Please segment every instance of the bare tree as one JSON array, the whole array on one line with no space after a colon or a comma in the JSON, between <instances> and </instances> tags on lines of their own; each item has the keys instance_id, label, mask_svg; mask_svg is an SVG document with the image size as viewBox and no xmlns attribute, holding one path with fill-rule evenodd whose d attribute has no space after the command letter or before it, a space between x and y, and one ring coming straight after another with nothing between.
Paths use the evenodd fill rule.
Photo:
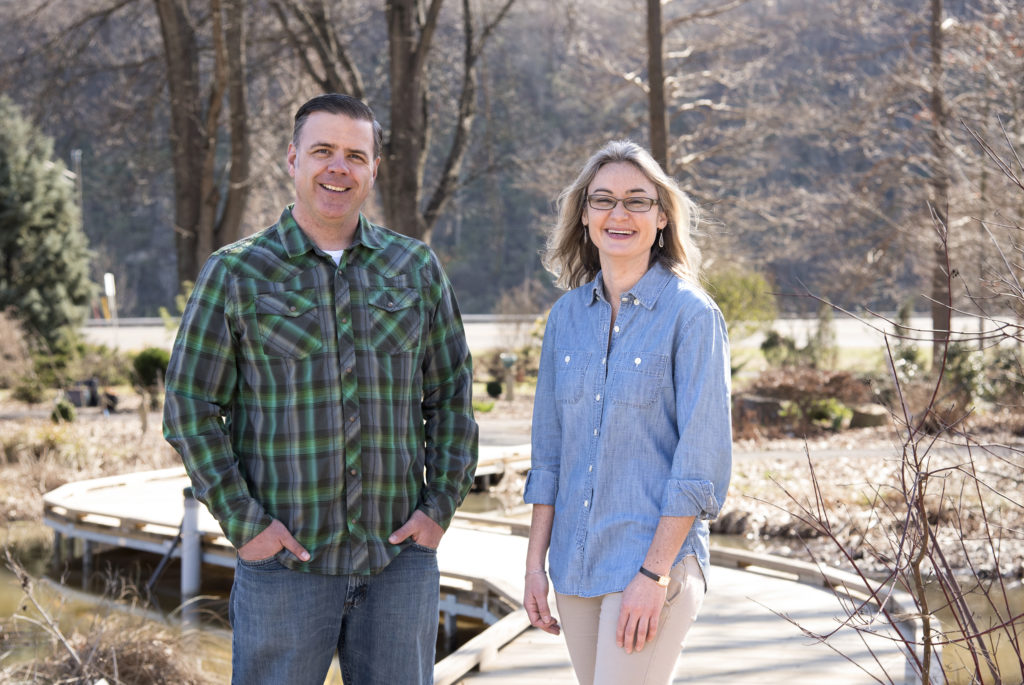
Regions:
<instances>
[{"instance_id":1,"label":"bare tree","mask_svg":"<svg viewBox=\"0 0 1024 685\"><path fill-rule=\"evenodd\" d=\"M493 14L478 27L471 0L461 0L463 44L462 72L454 120L449 130L438 131L431 115L429 60L441 18L443 0L391 0L384 5L388 45L389 130L385 141L378 185L386 221L390 228L429 242L433 228L458 187L463 164L471 139L471 131L477 105L478 62L490 37L512 8L516 0L503 0ZM334 20L328 0L273 0L272 4L301 63L309 76L324 90L347 92L358 97L366 97L361 69ZM436 138L449 140L447 148L437 152L438 177L432 188L426 189L425 174L433 150L432 141ZM293 23L304 30L294 30Z\"/></svg>"},{"instance_id":2,"label":"bare tree","mask_svg":"<svg viewBox=\"0 0 1024 685\"><path fill-rule=\"evenodd\" d=\"M208 0L206 22L213 51L213 73L203 74L199 32L204 24L202 14L186 0L154 0L160 21L170 94L171 150L174 169L175 205L175 240L179 281L194 280L201 266L214 249L239 238L249 187L249 164L248 117L246 99L244 0ZM218 160L219 147L227 137L230 146L226 183L221 181ZM221 126L226 103L228 127Z\"/></svg>"},{"instance_id":3,"label":"bare tree","mask_svg":"<svg viewBox=\"0 0 1024 685\"><path fill-rule=\"evenodd\" d=\"M943 0L929 0L929 87L931 167L929 202L935 219L934 224L939 232L949 232L949 206L950 185L946 139L948 127L948 119L943 86ZM931 282L931 307L933 339L932 369L938 369L942 362L943 351L948 344L951 326L951 314L953 306L948 253L945 248L949 236L941 236L935 243Z\"/></svg>"}]
</instances>

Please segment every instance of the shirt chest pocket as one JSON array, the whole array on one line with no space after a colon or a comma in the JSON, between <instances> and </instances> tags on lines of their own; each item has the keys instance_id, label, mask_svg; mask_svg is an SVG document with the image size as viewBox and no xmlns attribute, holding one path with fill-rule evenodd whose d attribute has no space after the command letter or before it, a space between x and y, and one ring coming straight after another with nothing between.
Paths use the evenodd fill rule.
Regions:
<instances>
[{"instance_id":1,"label":"shirt chest pocket","mask_svg":"<svg viewBox=\"0 0 1024 685\"><path fill-rule=\"evenodd\" d=\"M256 296L255 309L260 340L264 355L272 357L295 358L303 358L323 348L323 341L317 301L316 289L298 291L263 293Z\"/></svg>"},{"instance_id":2,"label":"shirt chest pocket","mask_svg":"<svg viewBox=\"0 0 1024 685\"><path fill-rule=\"evenodd\" d=\"M666 383L666 376L669 366L669 355L639 353L635 356L617 361L613 366L608 392L608 396L614 404L635 407L649 407L659 396Z\"/></svg>"},{"instance_id":3,"label":"shirt chest pocket","mask_svg":"<svg viewBox=\"0 0 1024 685\"><path fill-rule=\"evenodd\" d=\"M583 394L586 373L592 356L591 352L571 350L557 350L554 372L554 393L557 401L569 404L578 402Z\"/></svg>"},{"instance_id":4,"label":"shirt chest pocket","mask_svg":"<svg viewBox=\"0 0 1024 685\"><path fill-rule=\"evenodd\" d=\"M411 288L385 288L370 292L368 296L368 324L367 337L373 349L391 354L409 351L415 348L419 340L422 327L422 318L419 305L420 299L418 291Z\"/></svg>"}]
</instances>

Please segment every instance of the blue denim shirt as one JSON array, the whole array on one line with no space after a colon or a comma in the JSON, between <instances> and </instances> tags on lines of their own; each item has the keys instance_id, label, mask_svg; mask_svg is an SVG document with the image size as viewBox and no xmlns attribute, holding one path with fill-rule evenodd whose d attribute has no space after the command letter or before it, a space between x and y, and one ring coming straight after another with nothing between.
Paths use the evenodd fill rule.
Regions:
<instances>
[{"instance_id":1,"label":"blue denim shirt","mask_svg":"<svg viewBox=\"0 0 1024 685\"><path fill-rule=\"evenodd\" d=\"M707 579L709 560L709 521L717 516L725 499L731 472L730 371L726 326L719 309L706 293L680 279L662 265L654 265L623 298L611 332L611 306L605 298L601 273L594 281L562 295L550 313L543 343L532 428L532 466L523 495L526 503L554 505L555 512L549 552L550 575L556 592L588 598L623 591L642 565L661 516L697 517L674 562L695 554Z\"/></svg>"}]
</instances>

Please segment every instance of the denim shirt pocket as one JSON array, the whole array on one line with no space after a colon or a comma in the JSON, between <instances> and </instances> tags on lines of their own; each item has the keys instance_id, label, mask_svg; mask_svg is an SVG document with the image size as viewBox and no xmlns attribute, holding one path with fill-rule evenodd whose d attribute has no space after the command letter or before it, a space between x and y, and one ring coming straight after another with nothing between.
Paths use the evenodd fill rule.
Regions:
<instances>
[{"instance_id":1,"label":"denim shirt pocket","mask_svg":"<svg viewBox=\"0 0 1024 685\"><path fill-rule=\"evenodd\" d=\"M323 344L316 289L309 290L261 293L256 296L255 307L257 322L263 353L270 357L292 358L297 359L306 357L322 348Z\"/></svg>"},{"instance_id":2,"label":"denim shirt pocket","mask_svg":"<svg viewBox=\"0 0 1024 685\"><path fill-rule=\"evenodd\" d=\"M664 354L641 353L614 362L608 390L608 395L612 402L617 405L644 408L651 406L658 397L665 383L665 378L669 365L669 356Z\"/></svg>"},{"instance_id":3,"label":"denim shirt pocket","mask_svg":"<svg viewBox=\"0 0 1024 685\"><path fill-rule=\"evenodd\" d=\"M390 354L405 352L414 349L419 339L422 326L421 315L419 305L420 299L418 291L413 288L388 287L372 291L368 294L367 301L369 305L368 340L374 349Z\"/></svg>"},{"instance_id":4,"label":"denim shirt pocket","mask_svg":"<svg viewBox=\"0 0 1024 685\"><path fill-rule=\"evenodd\" d=\"M585 378L592 354L588 351L557 349L556 353L554 375L555 397L558 402L566 404L572 404L578 402L583 394Z\"/></svg>"}]
</instances>

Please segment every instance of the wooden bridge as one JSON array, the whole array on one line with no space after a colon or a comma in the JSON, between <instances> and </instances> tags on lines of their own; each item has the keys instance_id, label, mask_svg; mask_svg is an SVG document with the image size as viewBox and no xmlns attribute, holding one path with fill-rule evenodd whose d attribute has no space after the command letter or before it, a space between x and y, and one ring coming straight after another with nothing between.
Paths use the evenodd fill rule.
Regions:
<instances>
[{"instance_id":1,"label":"wooden bridge","mask_svg":"<svg viewBox=\"0 0 1024 685\"><path fill-rule=\"evenodd\" d=\"M847 616L839 602L863 599L866 589L858 577L808 564L736 550L712 548L713 567L703 611L688 640L674 682L783 684L822 683L838 685L884 681L919 683L912 659L902 652L895 632L882 621L867 634L839 621ZM459 615L481 620L487 628L436 665L435 684L554 685L575 683L563 640L530 627L521 605L527 526L521 522L459 513L437 553L442 575L442 615L444 631L451 636ZM45 522L55 530L58 555L81 554L84 577L88 577L95 550L114 546L142 550L182 560L182 597L196 596L203 564L233 567L235 554L211 515L193 499L183 495L190 482L180 468L73 482L50 492L44 498ZM501 468L521 465L522 454L506 449L489 450L487 459L501 461ZM912 605L895 593L887 598L885 610L893 615ZM918 626L908 614L898 628L907 637L915 636ZM869 626L875 609L857 617L859 627ZM828 645L820 644L808 634L831 634ZM192 622L186 603L182 619Z\"/></svg>"}]
</instances>

